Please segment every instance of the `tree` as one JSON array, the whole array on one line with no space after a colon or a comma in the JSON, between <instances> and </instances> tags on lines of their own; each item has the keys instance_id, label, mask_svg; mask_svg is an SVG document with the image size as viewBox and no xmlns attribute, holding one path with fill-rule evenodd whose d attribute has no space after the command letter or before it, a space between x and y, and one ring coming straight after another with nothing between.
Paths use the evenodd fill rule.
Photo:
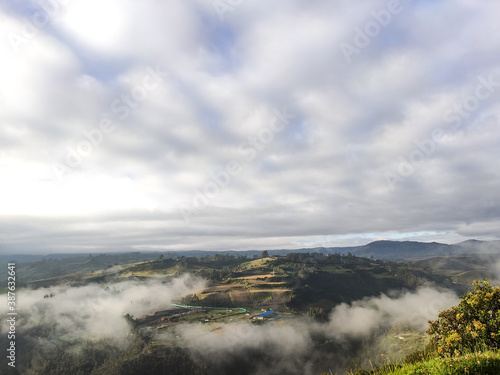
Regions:
<instances>
[{"instance_id":1,"label":"tree","mask_svg":"<svg viewBox=\"0 0 500 375\"><path fill-rule=\"evenodd\" d=\"M474 280L475 290L461 297L461 301L458 305L446 310L440 312L437 320L430 323L430 327L427 332L431 335L431 342L437 349L439 355L457 355L476 350L492 349L496 349L500 348L500 287L496 286L492 287L488 281L485 279L483 283Z\"/></svg>"},{"instance_id":2,"label":"tree","mask_svg":"<svg viewBox=\"0 0 500 375\"><path fill-rule=\"evenodd\" d=\"M185 305L197 305L201 302L200 301L199 297L195 294L188 294L181 299L181 303Z\"/></svg>"},{"instance_id":3,"label":"tree","mask_svg":"<svg viewBox=\"0 0 500 375\"><path fill-rule=\"evenodd\" d=\"M267 250L265 250L262 252L262 256L260 257L265 258L269 257L269 254Z\"/></svg>"},{"instance_id":4,"label":"tree","mask_svg":"<svg viewBox=\"0 0 500 375\"><path fill-rule=\"evenodd\" d=\"M307 311L307 315L319 321L324 321L325 323L328 319L328 315L326 311L321 307L310 307L308 313Z\"/></svg>"}]
</instances>

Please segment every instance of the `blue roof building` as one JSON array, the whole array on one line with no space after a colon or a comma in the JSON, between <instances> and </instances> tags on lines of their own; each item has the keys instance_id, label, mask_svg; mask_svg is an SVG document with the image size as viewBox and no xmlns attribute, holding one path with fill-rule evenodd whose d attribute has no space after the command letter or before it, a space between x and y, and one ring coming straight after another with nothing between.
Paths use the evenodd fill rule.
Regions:
<instances>
[{"instance_id":1,"label":"blue roof building","mask_svg":"<svg viewBox=\"0 0 500 375\"><path fill-rule=\"evenodd\" d=\"M253 317L253 319L260 319L269 318L275 315L275 312L273 311L269 311L260 314Z\"/></svg>"}]
</instances>

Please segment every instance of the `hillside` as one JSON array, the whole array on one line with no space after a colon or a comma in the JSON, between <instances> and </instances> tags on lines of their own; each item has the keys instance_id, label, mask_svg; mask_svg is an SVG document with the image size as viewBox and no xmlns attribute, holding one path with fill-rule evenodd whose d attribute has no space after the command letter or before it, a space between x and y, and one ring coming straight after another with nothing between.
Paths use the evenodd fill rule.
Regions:
<instances>
[{"instance_id":1,"label":"hillside","mask_svg":"<svg viewBox=\"0 0 500 375\"><path fill-rule=\"evenodd\" d=\"M145 254L116 254L116 258L106 255L40 261L23 265L33 278L41 274L50 276L29 281L29 288L21 291L23 295L32 294L38 300L37 304L60 304L67 300L67 293L82 293L86 290L97 293L104 299L127 300L124 309L118 312L117 320L126 319L130 328L134 346L118 351L122 357L103 355L98 363L92 359L96 354L92 351L84 352L91 368L100 369L94 373L136 374L146 368L159 375L164 366L179 366L181 373L220 374L220 368L230 368L240 374L250 373L251 363L273 364L272 348L251 347L250 356L246 350L231 358L230 362L207 365L207 361L193 361L189 353L199 344L197 337L187 344L176 339L189 327L214 340L220 337L243 341L247 334L263 335L267 332L286 332L294 327L308 326L312 331L310 345L301 355L314 357L321 369L331 362L340 368L370 368L371 364L379 366L389 357L381 357L381 353L390 353L391 360L400 361L407 355L424 347L426 339L422 332L402 322L397 325L384 325L360 338L352 337L334 340L316 327L326 329L337 306L358 306L368 300L387 302L387 296L413 294L430 286L454 291L458 295L468 291L472 275L485 276L494 271L489 267L498 260L492 256L448 256L410 262L395 262L388 260L364 258L352 254L328 253L301 253L291 252L284 256L249 258L243 255L219 254L213 256L193 257L156 254L154 259L113 265L111 261L125 262ZM78 348L86 342L79 331L64 331L50 333L60 345L51 358L60 362L66 372L78 369L74 363L79 363L72 350ZM156 290L189 274L192 280L202 279L206 281L194 290L166 303L156 298ZM146 313L136 307L141 304L143 293L151 293L152 300L161 301ZM26 340L26 364L37 353L36 340L31 341L23 336L20 340ZM49 329L35 325L22 335L37 337L39 331ZM91 343L110 353L115 353L111 342ZM272 318L265 320L252 319L264 311L273 311ZM73 272L57 276L49 272L64 273L63 263ZM141 290L136 296L130 289ZM263 331L254 331L263 324ZM241 332L232 337L232 330ZM51 359L45 366L53 364Z\"/></svg>"},{"instance_id":2,"label":"hillside","mask_svg":"<svg viewBox=\"0 0 500 375\"><path fill-rule=\"evenodd\" d=\"M124 265L136 262L153 261L161 257L171 259L180 257L193 258L213 257L217 255L227 255L235 257L258 258L262 255L262 250L236 251L210 251L193 250L189 251L165 252L128 252L97 254L66 254L30 255L4 254L0 255L0 263L6 263L15 260L23 274L23 282L63 275L75 272L87 272L117 265ZM460 243L451 245L434 242L427 243L412 241L375 241L363 246L343 247L321 247L294 249L267 250L270 256L286 256L290 254L308 253L337 254L346 255L350 253L359 257L400 261L419 260L428 258L448 256L471 255L500 254L500 241L485 241L469 240ZM7 275L3 266L0 270L0 277Z\"/></svg>"},{"instance_id":3,"label":"hillside","mask_svg":"<svg viewBox=\"0 0 500 375\"><path fill-rule=\"evenodd\" d=\"M451 358L434 358L426 360L422 360L412 364L395 365L388 365L383 368L369 371L363 370L350 374L359 375L408 375L421 374L444 375L461 375L465 374L488 375L496 375L500 374L500 353L493 351L488 351L484 352L479 352ZM326 373L322 375L331 375Z\"/></svg>"},{"instance_id":4,"label":"hillside","mask_svg":"<svg viewBox=\"0 0 500 375\"><path fill-rule=\"evenodd\" d=\"M474 290L460 297L459 303L446 309L441 310L436 320L429 321L427 333L429 340L424 350L415 351L402 362L388 362L386 366L372 371L358 371L357 374L393 374L397 375L410 374L496 374L500 373L500 340L498 336L498 329L500 321L500 287L492 285L488 280L473 282Z\"/></svg>"},{"instance_id":5,"label":"hillside","mask_svg":"<svg viewBox=\"0 0 500 375\"><path fill-rule=\"evenodd\" d=\"M413 266L431 273L435 276L456 277L451 281L466 284L475 278L493 277L491 266L498 261L496 254L500 254L500 241L482 241L470 240L458 244L450 245L438 243L426 243L407 241L376 241L360 247L320 247L308 249L284 250L269 250L268 255L274 256L292 257L296 254L322 254L326 256L338 256L351 254L362 258L383 259L400 262L413 261ZM18 281L20 286L26 286L30 282L64 276L70 274L84 280L93 273L92 277L96 277L100 270L120 266L130 268L133 264L158 260L193 259L201 260L218 256L234 259L223 267L236 266L244 260L260 258L262 251L233 251L223 252L185 251L181 252L147 253L141 252L97 254L56 254L44 256L18 255L1 255L0 260L6 263L10 259L17 260L18 271L24 276ZM367 290L378 289L381 285L371 288L372 284L381 284L379 275L371 281L359 270L353 273L345 272L338 282L366 283ZM337 283L338 276L329 276L323 273L320 277L320 281ZM0 277L6 278L6 267L1 267ZM392 283L391 287L397 288L401 286ZM314 284L317 278L315 276L311 280ZM326 269L319 269L320 273ZM341 297L335 301L342 301ZM48 286L52 283L48 280Z\"/></svg>"},{"instance_id":6,"label":"hillside","mask_svg":"<svg viewBox=\"0 0 500 375\"><path fill-rule=\"evenodd\" d=\"M261 259L249 259L243 256L236 257L228 254L219 254L213 257L181 257L171 258L162 256L154 260L124 264L111 265L107 256L97 256L67 260L42 261L26 265L26 270L23 276L30 272L33 279L25 284L32 288L49 288L56 285L66 285L79 286L91 283L106 283L127 280L145 280L155 277L171 278L186 273L199 276L209 281L209 287L197 294L198 302L208 306L271 306L275 309L291 308L300 311L305 311L313 306L329 310L339 303L352 301L398 289L407 288L412 289L429 282L453 289L460 293L465 291L468 280L463 283L453 283L451 276L463 270L435 269L426 268L426 264L402 264L381 260L375 260L349 255L313 253L290 253L283 257L278 256ZM98 270L98 264L108 265ZM52 277L36 278L40 274ZM120 260L125 261L125 255L120 255ZM64 275L66 269L72 271Z\"/></svg>"}]
</instances>

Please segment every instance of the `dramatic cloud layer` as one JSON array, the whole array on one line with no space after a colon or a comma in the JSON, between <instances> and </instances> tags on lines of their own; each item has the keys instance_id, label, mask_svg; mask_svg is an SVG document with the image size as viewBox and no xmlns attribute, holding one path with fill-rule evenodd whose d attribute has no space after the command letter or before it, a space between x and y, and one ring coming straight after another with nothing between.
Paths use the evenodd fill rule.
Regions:
<instances>
[{"instance_id":1,"label":"dramatic cloud layer","mask_svg":"<svg viewBox=\"0 0 500 375\"><path fill-rule=\"evenodd\" d=\"M0 252L28 252L108 251L130 249L229 249L274 248L365 243L376 238L458 241L470 236L482 239L500 238L499 172L498 167L500 75L497 3L484 1L337 1L165 1L36 0L0 4L0 176Z\"/></svg>"}]
</instances>

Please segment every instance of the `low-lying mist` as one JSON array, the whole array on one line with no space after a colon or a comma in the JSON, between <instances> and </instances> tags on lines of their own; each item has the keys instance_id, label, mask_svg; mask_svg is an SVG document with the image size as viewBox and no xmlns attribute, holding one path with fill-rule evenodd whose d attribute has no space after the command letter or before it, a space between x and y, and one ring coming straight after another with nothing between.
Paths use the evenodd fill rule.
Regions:
<instances>
[{"instance_id":1,"label":"low-lying mist","mask_svg":"<svg viewBox=\"0 0 500 375\"><path fill-rule=\"evenodd\" d=\"M186 274L165 283L160 279L154 278L147 281L126 281L109 284L92 284L78 287L64 286L58 286L34 290L23 290L18 292L19 326L26 331L39 326L51 327L51 336L58 337L66 334L93 339L110 338L120 341L125 339L129 333L128 321L123 317L126 313L137 317L170 307L173 299L178 298L186 294L203 289L205 285L204 281Z\"/></svg>"},{"instance_id":2,"label":"low-lying mist","mask_svg":"<svg viewBox=\"0 0 500 375\"><path fill-rule=\"evenodd\" d=\"M352 365L355 357L373 356L384 350L377 340L377 335L395 326L406 326L422 332L426 330L428 320L435 320L440 309L447 308L458 303L458 298L451 290L422 287L413 292L401 291L367 298L348 304L339 304L330 314L326 322L319 322L307 317L300 317L292 319L278 319L259 326L243 319L238 322L202 324L178 324L173 332L156 334L155 341L169 341L169 347L180 347L196 363L208 364L204 373L209 374L233 373L244 365L245 371L239 374L310 374L318 375L322 372L344 370ZM23 341L34 346L55 347L57 340L76 343L80 340L105 340L117 350L126 351L136 337L126 319L125 313L137 317L164 309L168 309L174 299L202 289L206 286L204 281L186 274L165 283L158 279L147 281L127 281L109 284L94 284L78 287L61 286L45 289L20 291L18 296L19 316L19 326L27 337ZM153 360L145 353L140 353L143 361ZM174 373L165 368L164 373ZM25 363L27 367L36 365Z\"/></svg>"},{"instance_id":3,"label":"low-lying mist","mask_svg":"<svg viewBox=\"0 0 500 375\"><path fill-rule=\"evenodd\" d=\"M406 324L417 330L426 331L428 320L435 320L440 309L449 307L458 303L458 298L455 293L446 289L435 289L431 287L423 287L414 292L395 292L354 302L350 305L342 304L336 307L333 311L326 329L331 336L338 339L348 337L361 338L370 334L375 330L401 324Z\"/></svg>"},{"instance_id":4,"label":"low-lying mist","mask_svg":"<svg viewBox=\"0 0 500 375\"><path fill-rule=\"evenodd\" d=\"M359 344L374 337L374 333L383 331L395 326L403 326L423 332L427 329L427 321L436 319L440 309L447 308L458 303L458 298L455 293L445 289L440 290L429 287L423 287L414 292L394 292L388 295L368 298L349 304L341 304L332 311L327 322L320 323L308 318L298 318L291 320L276 321L270 324L258 325L239 323L225 324L215 331L213 326L196 324L178 326L179 345L189 347L194 356L216 363L224 363L234 356L244 360L258 352L262 353L261 360L254 364L253 374L314 374L331 369L340 371L353 354L352 350L358 350L358 356L365 350ZM318 350L318 346L323 346L332 350ZM377 340L371 340L369 344L378 345Z\"/></svg>"}]
</instances>

